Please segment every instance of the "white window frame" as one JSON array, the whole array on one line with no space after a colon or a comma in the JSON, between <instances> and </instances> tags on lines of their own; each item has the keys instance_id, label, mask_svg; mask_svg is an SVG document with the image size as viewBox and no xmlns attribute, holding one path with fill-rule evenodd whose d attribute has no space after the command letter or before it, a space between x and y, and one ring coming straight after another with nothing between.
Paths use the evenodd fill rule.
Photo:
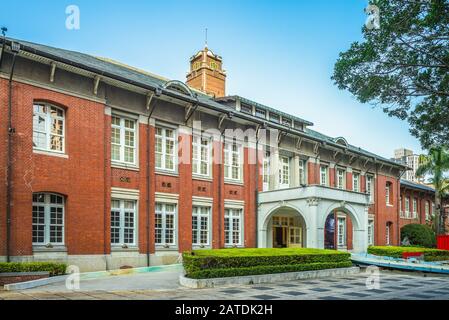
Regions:
<instances>
[{"instance_id":1,"label":"white window frame","mask_svg":"<svg viewBox=\"0 0 449 320\"><path fill-rule=\"evenodd\" d=\"M302 185L306 185L307 183L307 176L306 165L306 161L302 159L299 159L299 164L298 168L299 172L299 182L300 186Z\"/></svg>"},{"instance_id":2,"label":"white window frame","mask_svg":"<svg viewBox=\"0 0 449 320\"><path fill-rule=\"evenodd\" d=\"M225 180L232 181L241 182L243 179L242 161L243 157L243 149L242 145L236 142L224 142L224 176ZM233 177L233 169L237 169L238 177L236 178ZM237 160L234 164L233 157L235 155ZM234 145L237 148L234 151Z\"/></svg>"},{"instance_id":3,"label":"white window frame","mask_svg":"<svg viewBox=\"0 0 449 320\"><path fill-rule=\"evenodd\" d=\"M285 189L290 187L290 158L285 156L280 156L279 159L279 188L281 189Z\"/></svg>"},{"instance_id":4,"label":"white window frame","mask_svg":"<svg viewBox=\"0 0 449 320\"><path fill-rule=\"evenodd\" d=\"M429 201L426 200L425 203L425 217L426 221L430 221L430 205Z\"/></svg>"},{"instance_id":5,"label":"white window frame","mask_svg":"<svg viewBox=\"0 0 449 320\"><path fill-rule=\"evenodd\" d=\"M177 246L177 229L178 231L177 220L178 220L177 213L178 208L176 203L166 202L155 202L155 215L160 214L161 216L161 227L157 228L156 221L155 222L155 228L154 233L155 237L154 240L157 247L173 247ZM173 241L169 243L166 241L167 221L167 215L173 215ZM159 229L161 230L161 242L156 242L156 234ZM173 206L175 210L171 211L167 211L167 205ZM162 206L159 212L158 210L158 205Z\"/></svg>"},{"instance_id":6,"label":"white window frame","mask_svg":"<svg viewBox=\"0 0 449 320\"><path fill-rule=\"evenodd\" d=\"M346 217L338 216L337 219L337 243L338 247L346 247L347 245L347 232Z\"/></svg>"},{"instance_id":7,"label":"white window frame","mask_svg":"<svg viewBox=\"0 0 449 320\"><path fill-rule=\"evenodd\" d=\"M111 235L111 246L113 247L133 246L137 246L137 238L136 240L138 234L137 230L138 224L138 201L134 200L127 199L111 198L111 230L110 228ZM133 219L133 228L125 228L125 213L132 213ZM132 229L133 233L133 242L125 242L125 229ZM116 228L119 229L119 242L115 243L112 242L112 228ZM112 212L119 212L119 226L112 226ZM133 208L129 209L125 208L125 202L133 203ZM119 207L113 207L112 205L113 201L119 201Z\"/></svg>"},{"instance_id":8,"label":"white window frame","mask_svg":"<svg viewBox=\"0 0 449 320\"><path fill-rule=\"evenodd\" d=\"M352 190L355 192L360 192L360 174L358 173L353 172L352 179Z\"/></svg>"},{"instance_id":9,"label":"white window frame","mask_svg":"<svg viewBox=\"0 0 449 320\"><path fill-rule=\"evenodd\" d=\"M192 208L192 246L204 248L202 247L209 247L211 243L211 216L212 208L209 206L193 205ZM207 218L207 230L202 229L201 218ZM203 243L201 241L201 232L206 231L207 235L206 237L207 241ZM193 228L193 221L195 217L197 220L196 224L198 225L196 229ZM201 209L205 209L208 211L205 213L201 212ZM196 240L194 236L194 231L196 231L197 235Z\"/></svg>"},{"instance_id":10,"label":"white window frame","mask_svg":"<svg viewBox=\"0 0 449 320\"><path fill-rule=\"evenodd\" d=\"M410 218L410 199L411 198L407 197L405 199L405 216L406 218Z\"/></svg>"},{"instance_id":11,"label":"white window frame","mask_svg":"<svg viewBox=\"0 0 449 320\"><path fill-rule=\"evenodd\" d=\"M271 161L271 156L269 151L266 151L264 155L263 162L263 191L267 191L270 190L270 181Z\"/></svg>"},{"instance_id":12,"label":"white window frame","mask_svg":"<svg viewBox=\"0 0 449 320\"><path fill-rule=\"evenodd\" d=\"M413 209L412 214L412 218L415 219L417 218L418 212L418 202L417 198L413 198L412 207Z\"/></svg>"},{"instance_id":13,"label":"white window frame","mask_svg":"<svg viewBox=\"0 0 449 320\"><path fill-rule=\"evenodd\" d=\"M118 114L113 113L111 116L111 163L120 163L132 165L137 165L137 152L138 144L137 140L138 132L138 120ZM126 145L126 141L125 137L127 132L132 132L134 136L133 142L133 146ZM118 129L120 134L119 143L112 142L112 129ZM133 155L133 161L125 161L125 148L132 149ZM119 159L113 159L113 146L118 146L119 150ZM135 124L133 129L128 128L124 127L127 120ZM119 125L113 123L114 118L119 119Z\"/></svg>"},{"instance_id":14,"label":"white window frame","mask_svg":"<svg viewBox=\"0 0 449 320\"><path fill-rule=\"evenodd\" d=\"M369 199L370 203L373 203L374 201L374 190L373 186L374 178L372 175L366 175L366 191L369 195Z\"/></svg>"},{"instance_id":15,"label":"white window frame","mask_svg":"<svg viewBox=\"0 0 449 320\"><path fill-rule=\"evenodd\" d=\"M391 243L391 236L390 232L391 230L391 225L392 224L388 223L386 225L386 245L390 245Z\"/></svg>"},{"instance_id":16,"label":"white window frame","mask_svg":"<svg viewBox=\"0 0 449 320\"><path fill-rule=\"evenodd\" d=\"M199 135L194 135L192 138L192 174L203 177L211 177L211 139L207 137ZM202 165L206 164L206 173L201 172ZM207 159L203 159L203 155L205 155ZM207 145L204 145L203 142L207 142ZM196 172L195 169L195 163L196 165Z\"/></svg>"},{"instance_id":17,"label":"white window frame","mask_svg":"<svg viewBox=\"0 0 449 320\"><path fill-rule=\"evenodd\" d=\"M385 187L386 196L385 194L386 204L387 206L391 206L390 191L390 187L391 185L387 183Z\"/></svg>"},{"instance_id":18,"label":"white window frame","mask_svg":"<svg viewBox=\"0 0 449 320\"><path fill-rule=\"evenodd\" d=\"M337 168L337 188L340 189L346 189L346 171L343 169ZM341 178L341 182L340 184L340 180Z\"/></svg>"},{"instance_id":19,"label":"white window frame","mask_svg":"<svg viewBox=\"0 0 449 320\"><path fill-rule=\"evenodd\" d=\"M328 166L322 165L320 167L320 185L324 186L328 186ZM323 173L324 175L324 182L323 179Z\"/></svg>"},{"instance_id":20,"label":"white window frame","mask_svg":"<svg viewBox=\"0 0 449 320\"><path fill-rule=\"evenodd\" d=\"M33 241L32 244L38 246L44 246L49 244L54 245L65 245L65 201L64 196L58 194L52 193L33 193L32 214L32 238L34 238L34 226L44 226L44 240L41 242L37 242ZM62 225L55 223L51 223L51 209L53 208L62 209ZM62 241L58 242L51 242L51 235L50 237L51 227L55 227L54 226L62 228ZM34 207L43 207L44 211L44 223L34 223ZM62 202L61 204L55 203L51 203L51 196L55 196L61 198ZM35 202L34 198L35 194L36 196L43 195L43 202Z\"/></svg>"},{"instance_id":21,"label":"white window frame","mask_svg":"<svg viewBox=\"0 0 449 320\"><path fill-rule=\"evenodd\" d=\"M244 224L243 222L244 217L242 208L235 208L225 207L225 216L224 214L225 221L224 225L225 237L225 246L230 247L236 247L243 246L243 240L244 232L243 228ZM238 219L238 231L234 231L234 220ZM238 242L234 242L234 232L238 232ZM226 236L228 236L228 241L226 241ZM226 219L228 221L226 224Z\"/></svg>"},{"instance_id":22,"label":"white window frame","mask_svg":"<svg viewBox=\"0 0 449 320\"><path fill-rule=\"evenodd\" d=\"M155 155L155 170L160 171L177 172L178 162L178 133L176 129L171 127L167 127L159 125L155 126L155 145L154 149ZM173 141L173 154L167 154L167 142ZM169 157L172 157L173 168L167 167L166 162ZM160 166L157 166L156 158L159 153L161 156L161 161ZM161 141L161 151L157 151L157 142L159 138ZM167 137L167 130L173 131L173 137ZM161 135L158 134L158 129L162 130L161 131Z\"/></svg>"},{"instance_id":23,"label":"white window frame","mask_svg":"<svg viewBox=\"0 0 449 320\"><path fill-rule=\"evenodd\" d=\"M368 244L369 246L373 246L374 244L374 230L375 226L374 225L374 221L373 219L369 219L368 222Z\"/></svg>"},{"instance_id":24,"label":"white window frame","mask_svg":"<svg viewBox=\"0 0 449 320\"><path fill-rule=\"evenodd\" d=\"M33 149L43 151L61 154L65 154L65 147L66 133L65 135L66 127L65 111L63 108L55 106L51 104L38 102L33 104ZM55 150L51 148L51 136L60 137L62 140L62 150ZM52 124L53 120L58 120L62 121L63 128L62 135L56 133L52 133ZM38 134L44 134L46 142L44 147L40 147L35 144L34 137L35 133ZM36 116L41 117L45 119L45 127L43 131L39 130L35 127L34 122ZM53 108L57 110L62 111L62 117L58 116L52 116L51 109ZM35 110L37 106L46 108L46 112L39 112Z\"/></svg>"}]
</instances>

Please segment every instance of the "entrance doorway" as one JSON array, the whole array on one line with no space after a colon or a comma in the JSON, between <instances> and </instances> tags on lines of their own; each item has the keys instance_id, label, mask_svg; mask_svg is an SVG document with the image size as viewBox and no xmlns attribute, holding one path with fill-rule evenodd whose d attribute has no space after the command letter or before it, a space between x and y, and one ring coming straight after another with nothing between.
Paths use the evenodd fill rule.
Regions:
<instances>
[{"instance_id":1,"label":"entrance doorway","mask_svg":"<svg viewBox=\"0 0 449 320\"><path fill-rule=\"evenodd\" d=\"M296 248L303 247L303 237L302 230L303 230L298 218L287 216L274 216L273 219L273 248Z\"/></svg>"}]
</instances>

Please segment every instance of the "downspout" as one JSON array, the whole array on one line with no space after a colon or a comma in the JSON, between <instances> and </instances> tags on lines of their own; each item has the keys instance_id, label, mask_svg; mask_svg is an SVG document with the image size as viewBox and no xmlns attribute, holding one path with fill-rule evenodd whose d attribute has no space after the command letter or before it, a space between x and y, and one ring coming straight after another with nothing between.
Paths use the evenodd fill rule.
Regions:
<instances>
[{"instance_id":1,"label":"downspout","mask_svg":"<svg viewBox=\"0 0 449 320\"><path fill-rule=\"evenodd\" d=\"M398 209L397 214L397 240L398 245L401 245L400 225L400 190L401 182L400 182L402 177L406 171L407 170L402 170L399 175L398 178L398 187L397 206Z\"/></svg>"},{"instance_id":2,"label":"downspout","mask_svg":"<svg viewBox=\"0 0 449 320\"><path fill-rule=\"evenodd\" d=\"M10 262L10 256L11 252L10 247L11 243L11 215L12 183L12 171L13 167L12 156L12 140L15 130L12 125L12 81L15 67L16 57L20 50L20 44L15 42L11 43L11 49L13 54L13 58L11 68L8 85L8 109L7 132L8 139L7 146L7 187L6 202L7 200L6 220L7 224L6 237L6 248L7 262Z\"/></svg>"},{"instance_id":3,"label":"downspout","mask_svg":"<svg viewBox=\"0 0 449 320\"><path fill-rule=\"evenodd\" d=\"M151 105L153 101L154 93L149 96L148 106L148 110L151 110L147 118L147 125L146 129L147 141L147 159L146 163L147 185L147 189L146 204L147 208L146 227L147 243L146 250L146 254L147 266L150 267L150 214L151 216L150 205L151 192L150 187L151 182L150 169L150 158L151 154L150 135L150 123L151 117L156 107L156 105L151 109ZM155 93L158 97L160 95L158 91Z\"/></svg>"},{"instance_id":4,"label":"downspout","mask_svg":"<svg viewBox=\"0 0 449 320\"><path fill-rule=\"evenodd\" d=\"M259 195L259 191L258 187L259 181L259 151L258 149L260 136L259 138L260 129L259 125L256 130L256 155L255 176L255 210L255 246L257 249L258 245L258 213Z\"/></svg>"}]
</instances>

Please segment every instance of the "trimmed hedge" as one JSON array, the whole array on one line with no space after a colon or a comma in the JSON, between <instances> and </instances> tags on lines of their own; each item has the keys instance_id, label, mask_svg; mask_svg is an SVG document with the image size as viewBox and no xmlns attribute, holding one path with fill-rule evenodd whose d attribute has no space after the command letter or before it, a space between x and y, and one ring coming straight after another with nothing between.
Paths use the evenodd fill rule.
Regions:
<instances>
[{"instance_id":1,"label":"trimmed hedge","mask_svg":"<svg viewBox=\"0 0 449 320\"><path fill-rule=\"evenodd\" d=\"M418 224L409 224L401 227L401 241L404 241L405 238L407 238L412 246L417 246L431 248L436 248L436 237L435 233L432 228L426 225Z\"/></svg>"},{"instance_id":2,"label":"trimmed hedge","mask_svg":"<svg viewBox=\"0 0 449 320\"><path fill-rule=\"evenodd\" d=\"M45 271L50 273L50 276L64 275L66 273L67 265L63 263L41 262L6 262L4 263L0 263L0 273L25 272L41 272Z\"/></svg>"},{"instance_id":3,"label":"trimmed hedge","mask_svg":"<svg viewBox=\"0 0 449 320\"><path fill-rule=\"evenodd\" d=\"M402 258L402 254L406 252L423 252L425 262L426 261L442 261L449 260L449 250L442 250L429 248L417 247L408 247L386 246L372 246L368 248L368 253L379 256L387 256L395 258Z\"/></svg>"},{"instance_id":4,"label":"trimmed hedge","mask_svg":"<svg viewBox=\"0 0 449 320\"><path fill-rule=\"evenodd\" d=\"M229 277L253 275L270 274L291 272L295 272L328 269L337 268L352 267L352 261L345 261L347 262L323 263L314 263L304 264L288 265L258 266L239 268L231 268L209 269L202 270L189 273L187 277L195 279L218 278L225 277Z\"/></svg>"},{"instance_id":5,"label":"trimmed hedge","mask_svg":"<svg viewBox=\"0 0 449 320\"><path fill-rule=\"evenodd\" d=\"M352 266L349 253L330 250L313 249L303 248L284 248L282 249L227 249L205 250L198 250L183 253L183 264L187 277L198 279L203 278L226 277L249 275L278 273L335 268Z\"/></svg>"}]
</instances>

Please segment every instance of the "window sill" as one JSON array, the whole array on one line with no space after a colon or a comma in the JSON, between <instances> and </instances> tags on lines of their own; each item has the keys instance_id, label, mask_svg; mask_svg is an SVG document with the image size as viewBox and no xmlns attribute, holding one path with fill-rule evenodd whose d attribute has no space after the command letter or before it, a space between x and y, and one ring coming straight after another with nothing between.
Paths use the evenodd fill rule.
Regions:
<instances>
[{"instance_id":1,"label":"window sill","mask_svg":"<svg viewBox=\"0 0 449 320\"><path fill-rule=\"evenodd\" d=\"M178 251L178 247L177 245L175 246L176 245L171 245L168 247L167 247L163 245L156 245L156 251L176 251L176 252Z\"/></svg>"},{"instance_id":2,"label":"window sill","mask_svg":"<svg viewBox=\"0 0 449 320\"><path fill-rule=\"evenodd\" d=\"M120 163L115 162L111 162L111 167L113 168L129 170L135 171L139 171L139 167L135 165Z\"/></svg>"},{"instance_id":3,"label":"window sill","mask_svg":"<svg viewBox=\"0 0 449 320\"><path fill-rule=\"evenodd\" d=\"M43 155L51 156L68 159L70 157L67 154L55 152L42 150L38 149L33 149L33 153Z\"/></svg>"},{"instance_id":4,"label":"window sill","mask_svg":"<svg viewBox=\"0 0 449 320\"><path fill-rule=\"evenodd\" d=\"M111 252L138 252L139 250L140 249L136 246L130 246L126 248L124 248L121 246L112 246L111 244Z\"/></svg>"},{"instance_id":5,"label":"window sill","mask_svg":"<svg viewBox=\"0 0 449 320\"><path fill-rule=\"evenodd\" d=\"M238 180L234 180L224 179L224 183L227 184L236 185L243 186L244 184L243 182Z\"/></svg>"},{"instance_id":6,"label":"window sill","mask_svg":"<svg viewBox=\"0 0 449 320\"><path fill-rule=\"evenodd\" d=\"M244 248L244 245L225 245L225 248L230 248L228 249L237 248Z\"/></svg>"},{"instance_id":7,"label":"window sill","mask_svg":"<svg viewBox=\"0 0 449 320\"><path fill-rule=\"evenodd\" d=\"M66 253L67 251L67 249L65 245L55 245L52 247L48 247L44 245L33 245L32 249L33 251L33 253L46 252L62 252Z\"/></svg>"},{"instance_id":8,"label":"window sill","mask_svg":"<svg viewBox=\"0 0 449 320\"><path fill-rule=\"evenodd\" d=\"M156 167L155 172L157 174L170 176L179 177L179 173L175 171L170 171L168 170L158 169Z\"/></svg>"},{"instance_id":9,"label":"window sill","mask_svg":"<svg viewBox=\"0 0 449 320\"><path fill-rule=\"evenodd\" d=\"M386 204L387 207L393 207L393 205L391 204Z\"/></svg>"},{"instance_id":10,"label":"window sill","mask_svg":"<svg viewBox=\"0 0 449 320\"><path fill-rule=\"evenodd\" d=\"M195 250L206 250L211 249L211 245L202 245L204 246L198 245L192 245L192 249Z\"/></svg>"},{"instance_id":11,"label":"window sill","mask_svg":"<svg viewBox=\"0 0 449 320\"><path fill-rule=\"evenodd\" d=\"M213 178L209 176L198 175L196 174L192 174L192 179L197 180L205 181L209 181L209 182L213 181Z\"/></svg>"}]
</instances>

